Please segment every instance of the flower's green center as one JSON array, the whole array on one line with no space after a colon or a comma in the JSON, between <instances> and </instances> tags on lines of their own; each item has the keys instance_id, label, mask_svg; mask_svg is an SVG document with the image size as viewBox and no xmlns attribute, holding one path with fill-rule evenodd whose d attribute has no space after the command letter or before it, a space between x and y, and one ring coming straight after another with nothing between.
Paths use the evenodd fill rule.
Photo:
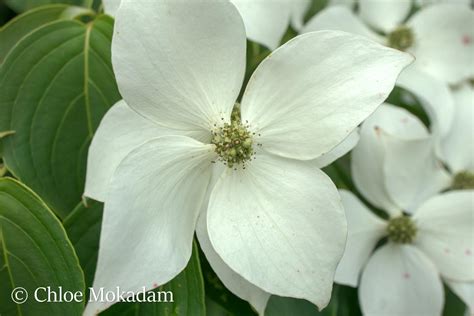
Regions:
<instances>
[{"instance_id":1,"label":"flower's green center","mask_svg":"<svg viewBox=\"0 0 474 316\"><path fill-rule=\"evenodd\" d=\"M244 165L247 161L251 160L254 154L253 147L252 132L249 131L249 126L242 124L240 117L240 108L237 103L232 113L230 124L226 123L222 126L213 131L211 143L216 146L215 151L224 164L231 168L239 164Z\"/></svg>"},{"instance_id":2,"label":"flower's green center","mask_svg":"<svg viewBox=\"0 0 474 316\"><path fill-rule=\"evenodd\" d=\"M388 36L388 46L403 51L412 46L414 42L414 35L412 31L409 27L405 26L401 26L392 31Z\"/></svg>"},{"instance_id":3,"label":"flower's green center","mask_svg":"<svg viewBox=\"0 0 474 316\"><path fill-rule=\"evenodd\" d=\"M391 219L388 223L387 229L388 235L389 240L396 243L400 243L404 244L413 242L417 232L417 228L411 218L403 214L402 216Z\"/></svg>"},{"instance_id":4,"label":"flower's green center","mask_svg":"<svg viewBox=\"0 0 474 316\"><path fill-rule=\"evenodd\" d=\"M464 171L457 173L454 177L451 189L455 190L474 189L474 173L472 173L467 171Z\"/></svg>"}]
</instances>

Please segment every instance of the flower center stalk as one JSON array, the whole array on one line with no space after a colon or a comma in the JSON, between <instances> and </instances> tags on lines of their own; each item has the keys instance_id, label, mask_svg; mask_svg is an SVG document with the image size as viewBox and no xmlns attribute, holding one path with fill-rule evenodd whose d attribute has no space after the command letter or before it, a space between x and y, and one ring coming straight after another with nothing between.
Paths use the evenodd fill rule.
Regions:
<instances>
[{"instance_id":1,"label":"flower center stalk","mask_svg":"<svg viewBox=\"0 0 474 316\"><path fill-rule=\"evenodd\" d=\"M400 243L404 244L413 242L417 232L417 228L411 218L403 214L402 216L391 219L388 223L387 229L388 235L389 240L396 243Z\"/></svg>"},{"instance_id":2,"label":"flower center stalk","mask_svg":"<svg viewBox=\"0 0 474 316\"><path fill-rule=\"evenodd\" d=\"M463 171L456 174L453 180L452 187L450 187L454 190L457 190L474 189L474 173L472 173L467 171Z\"/></svg>"},{"instance_id":3,"label":"flower center stalk","mask_svg":"<svg viewBox=\"0 0 474 316\"><path fill-rule=\"evenodd\" d=\"M249 126L242 124L240 117L240 105L236 104L231 116L231 124L225 123L224 126L220 127L213 131L211 143L215 145L215 151L218 155L221 161L230 168L240 164L244 165L247 161L251 160L254 154L253 145L252 134L249 130Z\"/></svg>"},{"instance_id":4,"label":"flower center stalk","mask_svg":"<svg viewBox=\"0 0 474 316\"><path fill-rule=\"evenodd\" d=\"M414 41L414 35L412 31L409 27L405 26L401 26L392 31L388 36L388 46L399 50L404 51L413 45Z\"/></svg>"}]
</instances>

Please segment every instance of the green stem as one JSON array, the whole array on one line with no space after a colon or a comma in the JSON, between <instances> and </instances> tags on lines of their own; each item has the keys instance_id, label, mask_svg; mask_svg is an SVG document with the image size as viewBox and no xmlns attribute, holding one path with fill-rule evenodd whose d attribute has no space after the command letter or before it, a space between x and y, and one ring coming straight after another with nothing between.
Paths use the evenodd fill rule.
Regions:
<instances>
[{"instance_id":1,"label":"green stem","mask_svg":"<svg viewBox=\"0 0 474 316\"><path fill-rule=\"evenodd\" d=\"M94 8L93 7L94 0L84 0L84 6L90 9Z\"/></svg>"}]
</instances>

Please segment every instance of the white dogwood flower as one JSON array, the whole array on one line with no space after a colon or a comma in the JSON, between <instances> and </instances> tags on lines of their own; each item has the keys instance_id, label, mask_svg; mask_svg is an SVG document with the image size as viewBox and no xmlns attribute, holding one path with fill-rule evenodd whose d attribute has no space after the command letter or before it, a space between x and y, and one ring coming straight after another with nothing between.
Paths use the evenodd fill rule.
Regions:
<instances>
[{"instance_id":1,"label":"white dogwood flower","mask_svg":"<svg viewBox=\"0 0 474 316\"><path fill-rule=\"evenodd\" d=\"M412 5L411 0L386 0L382 1L364 0L358 0L359 12L357 16L346 6L331 6L325 9L311 19L305 26L301 32L307 32L321 30L341 30L366 36L383 44L409 52L417 58L412 67L416 67L440 80L451 84L460 82L474 76L474 66L473 62L474 48L474 11L462 6L454 4L436 4L425 7L417 12L406 21ZM380 31L385 35L378 35Z\"/></svg>"},{"instance_id":2,"label":"white dogwood flower","mask_svg":"<svg viewBox=\"0 0 474 316\"><path fill-rule=\"evenodd\" d=\"M121 1L122 0L102 0L102 1L104 8L104 12L114 17L120 5Z\"/></svg>"},{"instance_id":3,"label":"white dogwood flower","mask_svg":"<svg viewBox=\"0 0 474 316\"><path fill-rule=\"evenodd\" d=\"M417 144L408 142L400 142L394 146L389 144L386 146L391 146L389 158L385 160L385 168L390 174L389 178L390 184L399 184L395 190L405 190L414 194L419 191L406 185L408 179L419 179L417 187L426 189L431 188L430 192L436 192L449 187L453 189L474 189L474 131L472 127L474 120L474 88L468 83L454 89L452 93L454 102L452 111L453 119L446 132L442 134L433 134L432 141L428 138L421 140ZM433 182L433 177L437 174L428 172L422 167L426 165L426 160L432 161L440 159L448 169L447 178L443 176ZM428 149L431 145L432 150L425 149L427 154L432 158L419 159L424 146ZM433 90L432 96L437 97L442 94Z\"/></svg>"},{"instance_id":4,"label":"white dogwood flower","mask_svg":"<svg viewBox=\"0 0 474 316\"><path fill-rule=\"evenodd\" d=\"M93 287L136 292L143 287L152 289L169 281L184 269L191 255L193 235L196 228L203 250L219 276L232 291L250 301L260 312L269 294L304 298L323 308L329 302L335 269L344 249L346 234L344 213L336 187L314 164L340 143L388 96L401 70L413 60L412 56L383 46L361 37L333 31L311 33L297 37L275 51L260 64L247 85L240 103L240 114L231 115L241 88L245 71L246 36L243 21L234 6L226 1L130 1L123 1L117 13L112 48L112 61L119 88L124 100L111 108L102 121L89 150L85 195L105 202L98 263ZM92 314L108 307L108 303L90 302L85 313Z\"/></svg>"},{"instance_id":5,"label":"white dogwood flower","mask_svg":"<svg viewBox=\"0 0 474 316\"><path fill-rule=\"evenodd\" d=\"M359 274L363 271L359 287L359 298L364 315L439 315L442 310L444 297L440 275L454 288L451 283L474 281L473 260L472 256L473 246L472 233L474 210L474 191L470 190L437 193L450 185L450 177L438 162L434 152L433 138L418 119L405 110L384 104L368 119L362 124L360 141L352 153L352 175L356 186L366 200L389 215L389 220L384 220L376 216L353 194L347 191L341 192L348 222L348 241L345 252L336 272L336 282L352 286L359 285ZM388 237L388 243L372 253L377 243L384 237Z\"/></svg>"},{"instance_id":6,"label":"white dogwood flower","mask_svg":"<svg viewBox=\"0 0 474 316\"><path fill-rule=\"evenodd\" d=\"M441 139L447 136L451 129L456 111L454 101L454 97L448 84L422 71L416 67L407 67L402 73L398 79L396 85L411 93L418 100L430 119L430 130L436 139L437 152L441 151Z\"/></svg>"},{"instance_id":7,"label":"white dogwood flower","mask_svg":"<svg viewBox=\"0 0 474 316\"><path fill-rule=\"evenodd\" d=\"M458 189L468 188L474 190L474 131L473 127L474 117L474 89L471 84L466 83L461 86L453 89L454 101L454 117L449 131L441 140L441 158L449 168L453 178L453 186Z\"/></svg>"},{"instance_id":8,"label":"white dogwood flower","mask_svg":"<svg viewBox=\"0 0 474 316\"><path fill-rule=\"evenodd\" d=\"M352 152L351 166L353 181L359 190L371 204L389 212L393 211L398 212L402 209L407 212L412 212L426 199L449 187L451 183L450 175L443 167L436 155L436 137L432 136L427 129L419 119L405 110L388 104L384 104L362 124L360 131L360 140Z\"/></svg>"},{"instance_id":9,"label":"white dogwood flower","mask_svg":"<svg viewBox=\"0 0 474 316\"><path fill-rule=\"evenodd\" d=\"M388 220L384 220L375 215L350 191L340 191L348 222L348 239L345 252L336 272L336 282L352 286L359 286L359 301L364 315L389 315L393 316L416 315L441 315L444 299L443 287L441 278L449 280L474 281L472 232L474 211L474 190L454 191L437 195L427 200L418 207L413 216L408 216L400 212L389 211L390 216ZM388 242L374 251L376 245L385 236ZM362 271L360 282L358 277Z\"/></svg>"},{"instance_id":10,"label":"white dogwood flower","mask_svg":"<svg viewBox=\"0 0 474 316\"><path fill-rule=\"evenodd\" d=\"M311 3L311 0L281 0L277 1L271 0L230 0L237 8L243 19L246 29L247 37L251 40L263 45L272 50L276 49L280 44L283 36L287 30L290 24L297 30L302 29L305 14ZM114 17L122 0L104 0L105 12Z\"/></svg>"},{"instance_id":11,"label":"white dogwood flower","mask_svg":"<svg viewBox=\"0 0 474 316\"><path fill-rule=\"evenodd\" d=\"M246 29L247 37L251 40L265 46L271 50L276 49L280 44L283 36L291 24L296 30L300 30L303 25L304 16L310 4L310 0L281 0L277 1L273 0L230 0L237 8L242 17Z\"/></svg>"}]
</instances>

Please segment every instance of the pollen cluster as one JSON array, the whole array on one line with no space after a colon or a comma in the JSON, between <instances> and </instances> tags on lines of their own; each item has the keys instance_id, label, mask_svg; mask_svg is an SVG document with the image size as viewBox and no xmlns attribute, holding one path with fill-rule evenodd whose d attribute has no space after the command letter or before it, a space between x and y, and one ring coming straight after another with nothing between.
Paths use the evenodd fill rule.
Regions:
<instances>
[{"instance_id":1,"label":"pollen cluster","mask_svg":"<svg viewBox=\"0 0 474 316\"><path fill-rule=\"evenodd\" d=\"M401 26L392 31L388 36L388 46L399 50L404 51L413 45L414 41L414 35L412 31L409 27L405 26Z\"/></svg>"},{"instance_id":2,"label":"pollen cluster","mask_svg":"<svg viewBox=\"0 0 474 316\"><path fill-rule=\"evenodd\" d=\"M225 123L224 126L220 127L213 131L211 143L215 145L215 152L218 154L221 161L230 168L240 164L244 165L247 161L251 160L254 154L253 147L252 133L249 130L249 126L242 124L240 117L240 109L238 103L234 108L231 118L231 123Z\"/></svg>"},{"instance_id":3,"label":"pollen cluster","mask_svg":"<svg viewBox=\"0 0 474 316\"><path fill-rule=\"evenodd\" d=\"M451 188L454 190L474 189L474 173L468 172L469 171L464 171L455 175Z\"/></svg>"},{"instance_id":4,"label":"pollen cluster","mask_svg":"<svg viewBox=\"0 0 474 316\"><path fill-rule=\"evenodd\" d=\"M396 243L400 243L404 244L413 242L417 232L417 228L411 218L403 214L402 216L391 219L388 223L387 229L388 235L389 240Z\"/></svg>"}]
</instances>

